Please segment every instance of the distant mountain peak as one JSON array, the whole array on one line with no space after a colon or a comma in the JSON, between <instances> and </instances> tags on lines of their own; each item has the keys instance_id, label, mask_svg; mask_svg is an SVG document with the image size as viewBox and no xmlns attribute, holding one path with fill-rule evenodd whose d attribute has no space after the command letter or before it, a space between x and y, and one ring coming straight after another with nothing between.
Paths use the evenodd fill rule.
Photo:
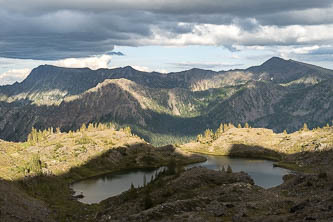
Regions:
<instances>
[{"instance_id":1,"label":"distant mountain peak","mask_svg":"<svg viewBox=\"0 0 333 222\"><path fill-rule=\"evenodd\" d=\"M131 66L126 66L122 68L125 70L135 70L136 71L136 69L135 69Z\"/></svg>"},{"instance_id":2,"label":"distant mountain peak","mask_svg":"<svg viewBox=\"0 0 333 222\"><path fill-rule=\"evenodd\" d=\"M83 67L79 68L73 67L69 67L57 66L49 64L43 64L45 65L40 65L32 70L36 70L62 70L60 69L68 70L72 69L73 71L73 69L78 70L92 70L88 67Z\"/></svg>"},{"instance_id":3,"label":"distant mountain peak","mask_svg":"<svg viewBox=\"0 0 333 222\"><path fill-rule=\"evenodd\" d=\"M273 57L269 59L262 64L263 65L267 65L267 64L271 65L272 64L279 64L284 63L292 60L286 60L282 58L278 57Z\"/></svg>"}]
</instances>

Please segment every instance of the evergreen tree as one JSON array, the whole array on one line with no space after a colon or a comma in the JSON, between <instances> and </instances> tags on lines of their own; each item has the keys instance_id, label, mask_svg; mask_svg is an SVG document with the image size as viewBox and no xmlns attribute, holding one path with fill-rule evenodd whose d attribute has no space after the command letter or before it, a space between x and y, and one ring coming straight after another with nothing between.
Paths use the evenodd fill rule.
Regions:
<instances>
[{"instance_id":1,"label":"evergreen tree","mask_svg":"<svg viewBox=\"0 0 333 222\"><path fill-rule=\"evenodd\" d=\"M229 130L231 128L235 128L235 126L231 123L229 123L228 126Z\"/></svg>"},{"instance_id":2,"label":"evergreen tree","mask_svg":"<svg viewBox=\"0 0 333 222\"><path fill-rule=\"evenodd\" d=\"M61 131L59 127L56 128L56 133L59 134L61 133Z\"/></svg>"},{"instance_id":3,"label":"evergreen tree","mask_svg":"<svg viewBox=\"0 0 333 222\"><path fill-rule=\"evenodd\" d=\"M205 142L209 143L210 142L213 140L214 134L212 130L210 129L206 129L204 133L204 138Z\"/></svg>"},{"instance_id":4,"label":"evergreen tree","mask_svg":"<svg viewBox=\"0 0 333 222\"><path fill-rule=\"evenodd\" d=\"M222 137L222 135L224 131L222 122L219 127L216 131L214 137L214 139L218 139L221 135Z\"/></svg>"},{"instance_id":5,"label":"evergreen tree","mask_svg":"<svg viewBox=\"0 0 333 222\"><path fill-rule=\"evenodd\" d=\"M202 134L198 134L200 135L197 135L197 142L200 142L201 143L203 138Z\"/></svg>"},{"instance_id":6,"label":"evergreen tree","mask_svg":"<svg viewBox=\"0 0 333 222\"><path fill-rule=\"evenodd\" d=\"M43 140L47 137L45 136L44 135L42 131L39 131L33 127L29 135L28 136L27 141L30 145L34 145Z\"/></svg>"},{"instance_id":7,"label":"evergreen tree","mask_svg":"<svg viewBox=\"0 0 333 222\"><path fill-rule=\"evenodd\" d=\"M128 126L124 128L124 132L128 135L130 135L128 136L132 135L131 128Z\"/></svg>"},{"instance_id":8,"label":"evergreen tree","mask_svg":"<svg viewBox=\"0 0 333 222\"><path fill-rule=\"evenodd\" d=\"M224 132L226 132L229 128L228 124L223 124Z\"/></svg>"},{"instance_id":9,"label":"evergreen tree","mask_svg":"<svg viewBox=\"0 0 333 222\"><path fill-rule=\"evenodd\" d=\"M143 180L143 186L146 187L147 183L146 179L146 175L144 175Z\"/></svg>"},{"instance_id":10,"label":"evergreen tree","mask_svg":"<svg viewBox=\"0 0 333 222\"><path fill-rule=\"evenodd\" d=\"M83 123L80 128L79 131L79 132L83 132L86 131L86 125Z\"/></svg>"},{"instance_id":11,"label":"evergreen tree","mask_svg":"<svg viewBox=\"0 0 333 222\"><path fill-rule=\"evenodd\" d=\"M307 124L305 122L303 126L303 131L308 131L309 130Z\"/></svg>"},{"instance_id":12,"label":"evergreen tree","mask_svg":"<svg viewBox=\"0 0 333 222\"><path fill-rule=\"evenodd\" d=\"M227 171L225 172L229 173L232 173L232 169L230 165L227 166Z\"/></svg>"},{"instance_id":13,"label":"evergreen tree","mask_svg":"<svg viewBox=\"0 0 333 222\"><path fill-rule=\"evenodd\" d=\"M89 123L88 127L88 131L93 131L94 130L94 126L93 123Z\"/></svg>"}]
</instances>

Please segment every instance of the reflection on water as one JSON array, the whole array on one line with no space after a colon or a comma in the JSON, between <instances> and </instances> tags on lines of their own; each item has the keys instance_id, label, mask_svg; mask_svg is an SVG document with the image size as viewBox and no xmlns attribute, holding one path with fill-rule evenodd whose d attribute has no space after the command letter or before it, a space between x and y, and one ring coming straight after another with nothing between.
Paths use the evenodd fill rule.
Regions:
<instances>
[{"instance_id":1,"label":"reflection on water","mask_svg":"<svg viewBox=\"0 0 333 222\"><path fill-rule=\"evenodd\" d=\"M102 176L87 179L73 184L71 188L75 191L75 195L82 194L85 196L78 200L84 203L97 203L103 200L108 198L119 194L130 189L132 183L136 187L143 186L145 176L147 184L153 175L155 176L155 173L160 171L165 168L160 168L158 169L139 169L127 171L123 171L118 173L102 175Z\"/></svg>"},{"instance_id":2,"label":"reflection on water","mask_svg":"<svg viewBox=\"0 0 333 222\"><path fill-rule=\"evenodd\" d=\"M144 183L144 177L146 177L147 184L151 180L151 176L157 172L162 170L165 168L156 169L143 169L126 171L97 177L81 181L72 185L72 188L76 194L83 194L84 198L78 200L84 203L97 203L103 200L121 193L130 189L132 182L135 187L142 186ZM206 162L189 165L186 167L188 168L196 166L202 166L210 169L217 170L223 166L226 168L229 164L234 172L238 172L243 171L249 174L254 180L256 185L266 188L277 186L283 182L282 177L290 171L280 168L273 168L273 161L263 160L258 160L239 158L232 158L224 156L212 156L206 155L207 160Z\"/></svg>"},{"instance_id":3,"label":"reflection on water","mask_svg":"<svg viewBox=\"0 0 333 222\"><path fill-rule=\"evenodd\" d=\"M238 172L243 171L249 174L254 180L256 185L266 188L270 188L279 185L283 182L282 177L291 171L281 168L273 167L273 162L268 160L258 160L239 158L232 158L225 156L214 156L204 155L207 159L206 162L189 165L188 168L195 166L201 166L205 167L209 169L218 170L223 166L226 168L229 164L234 172Z\"/></svg>"}]
</instances>

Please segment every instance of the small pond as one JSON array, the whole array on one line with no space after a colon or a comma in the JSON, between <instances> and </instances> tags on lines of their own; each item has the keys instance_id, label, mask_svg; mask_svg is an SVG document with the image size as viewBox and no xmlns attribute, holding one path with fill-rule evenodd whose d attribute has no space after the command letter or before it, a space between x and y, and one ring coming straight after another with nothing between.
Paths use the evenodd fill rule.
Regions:
<instances>
[{"instance_id":1,"label":"small pond","mask_svg":"<svg viewBox=\"0 0 333 222\"><path fill-rule=\"evenodd\" d=\"M279 185L283 183L282 177L292 171L285 169L277 167L273 167L273 161L265 160L254 159L238 158L233 158L226 156L220 156L204 155L207 159L207 161L200 163L194 164L187 166L187 168L195 166L201 166L205 167L209 169L218 170L224 165L225 170L229 164L234 172L238 172L243 171L249 174L253 179L256 185L266 188L270 188Z\"/></svg>"},{"instance_id":2,"label":"small pond","mask_svg":"<svg viewBox=\"0 0 333 222\"><path fill-rule=\"evenodd\" d=\"M71 187L74 191L76 195L83 194L83 198L77 199L81 202L89 204L97 203L110 197L120 194L125 191L129 190L132 184L136 187L143 186L145 178L146 178L146 183L150 182L152 176L165 168L162 167L158 169L138 169L128 170L110 174L107 174L83 180L73 184Z\"/></svg>"},{"instance_id":3,"label":"small pond","mask_svg":"<svg viewBox=\"0 0 333 222\"><path fill-rule=\"evenodd\" d=\"M104 175L83 180L73 184L71 188L75 191L75 195L83 194L83 198L79 199L81 202L90 204L99 202L110 197L115 196L130 189L132 183L136 187L144 185L144 178L145 176L147 184L150 180L152 175L155 175L156 171L160 171L165 168L160 168L158 169L140 169L124 171L116 173ZM270 188L279 185L283 182L282 177L291 171L273 166L273 162L268 160L260 160L240 158L232 158L225 156L217 156L205 155L207 161L200 163L189 165L186 167L188 168L196 166L202 166L210 169L217 170L223 166L226 168L229 164L234 172L238 172L243 171L249 174L254 180L256 185L266 188Z\"/></svg>"}]
</instances>

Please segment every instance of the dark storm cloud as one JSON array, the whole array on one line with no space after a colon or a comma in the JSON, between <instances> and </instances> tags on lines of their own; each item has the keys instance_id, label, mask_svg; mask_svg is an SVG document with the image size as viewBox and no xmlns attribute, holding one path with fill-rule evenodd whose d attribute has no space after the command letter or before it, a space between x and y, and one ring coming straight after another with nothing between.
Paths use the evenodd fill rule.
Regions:
<instances>
[{"instance_id":1,"label":"dark storm cloud","mask_svg":"<svg viewBox=\"0 0 333 222\"><path fill-rule=\"evenodd\" d=\"M104 14L86 14L82 12L63 11L45 15L33 16L22 15L18 14L13 16L6 12L0 11L0 25L1 29L0 34L0 57L27 59L48 60L54 60L71 57L84 57L106 53L114 50L114 44L121 44L128 41L130 45L130 39L139 36L146 36L150 34L150 30L148 26L144 24L135 24L134 20L130 18L126 18L125 15L117 14L110 15Z\"/></svg>"},{"instance_id":2,"label":"dark storm cloud","mask_svg":"<svg viewBox=\"0 0 333 222\"><path fill-rule=\"evenodd\" d=\"M120 56L124 56L126 55L121 52L109 52L105 54L110 55L115 55Z\"/></svg>"},{"instance_id":3,"label":"dark storm cloud","mask_svg":"<svg viewBox=\"0 0 333 222\"><path fill-rule=\"evenodd\" d=\"M32 13L50 12L60 10L82 10L95 12L116 11L122 10L131 11L135 10L171 14L179 14L183 13L190 14L210 14L212 13L240 15L252 16L260 14L267 14L282 11L289 11L302 10L312 8L326 8L332 4L332 0L322 0L318 1L308 0L254 0L249 1L239 0L204 0L206 1L198 0L168 0L115 0L111 1L101 0L70 0L72 1L64 0L51 1L33 0L26 1L16 0L11 0L9 4L7 0L0 0L1 5L8 10L19 12Z\"/></svg>"},{"instance_id":4,"label":"dark storm cloud","mask_svg":"<svg viewBox=\"0 0 333 222\"><path fill-rule=\"evenodd\" d=\"M273 14L260 15L256 18L264 25L270 25L272 24L280 26L293 25L295 24L300 25L313 25L332 24L333 22L333 7L327 7L329 8L319 9L318 8L299 11L291 11L272 13Z\"/></svg>"},{"instance_id":5,"label":"dark storm cloud","mask_svg":"<svg viewBox=\"0 0 333 222\"><path fill-rule=\"evenodd\" d=\"M108 53L114 49L114 45L121 45L134 46L152 44L148 40L156 37L154 32L156 29L169 38L174 38L182 34L194 34L195 26L200 24L233 25L239 27L242 32L260 32L260 25L277 26L325 24L332 24L332 6L333 0L323 0L319 1L307 0L254 0L250 1L238 0L185 0L181 1L175 0L166 1L162 0L116 0L112 1L100 0L56 0L52 1L32 0L27 1L17 0L0 0L0 57L47 60L54 60L72 57L84 57ZM231 48L233 44L253 45L298 44L297 36L292 36L288 39L281 40L271 39L266 36L255 38L249 36L247 41L229 37L208 44L219 44ZM197 29L197 35L204 35L203 31Z\"/></svg>"}]
</instances>

